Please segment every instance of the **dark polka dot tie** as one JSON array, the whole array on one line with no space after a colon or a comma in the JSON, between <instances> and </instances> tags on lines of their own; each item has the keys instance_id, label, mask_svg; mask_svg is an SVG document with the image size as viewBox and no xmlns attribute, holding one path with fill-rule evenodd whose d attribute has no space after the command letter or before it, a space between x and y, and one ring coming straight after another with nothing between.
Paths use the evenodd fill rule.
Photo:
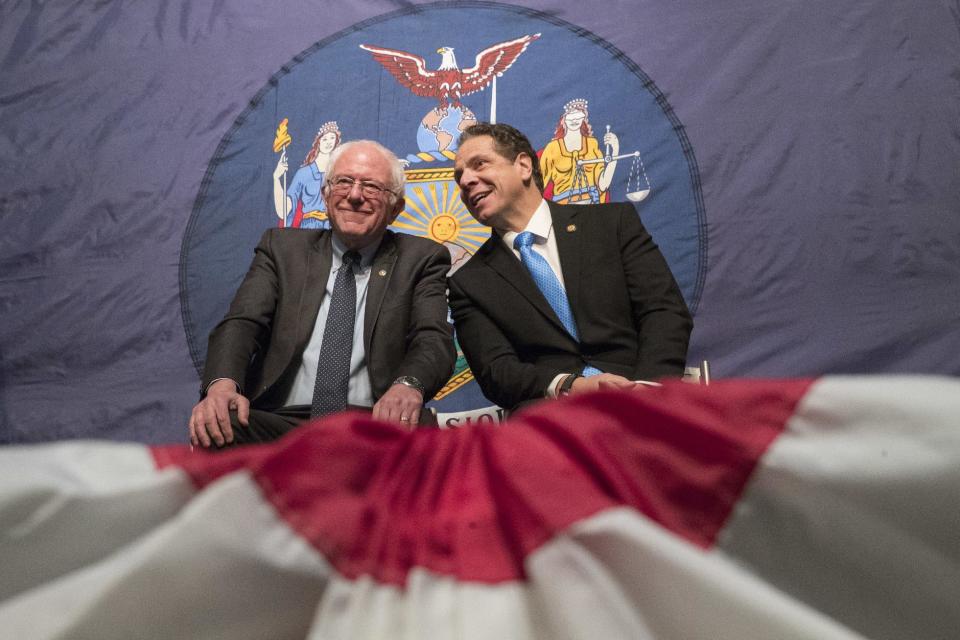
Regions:
<instances>
[{"instance_id":1,"label":"dark polka dot tie","mask_svg":"<svg viewBox=\"0 0 960 640\"><path fill-rule=\"evenodd\" d=\"M356 285L353 266L360 263L360 256L355 250L344 253L342 265L337 272L330 306L327 317L318 361L317 374L311 407L311 416L319 416L344 410L347 404L350 370L350 365L356 316Z\"/></svg>"}]
</instances>

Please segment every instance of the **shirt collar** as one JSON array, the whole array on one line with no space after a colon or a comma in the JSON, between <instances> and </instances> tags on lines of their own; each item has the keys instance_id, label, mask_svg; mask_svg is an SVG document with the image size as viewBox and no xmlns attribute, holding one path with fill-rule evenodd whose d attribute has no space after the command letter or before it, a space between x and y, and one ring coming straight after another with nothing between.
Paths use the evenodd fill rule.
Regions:
<instances>
[{"instance_id":1,"label":"shirt collar","mask_svg":"<svg viewBox=\"0 0 960 640\"><path fill-rule=\"evenodd\" d=\"M523 231L529 231L534 234L536 243L543 243L548 240L552 231L552 217L548 203L545 199L541 199L540 204L534 212ZM503 234L503 240L507 247L514 250L514 240L519 232L512 231L508 231Z\"/></svg>"},{"instance_id":2,"label":"shirt collar","mask_svg":"<svg viewBox=\"0 0 960 640\"><path fill-rule=\"evenodd\" d=\"M382 237L380 242L372 243L364 248L357 250L361 257L360 265L361 269L365 269L371 265L382 240ZM332 238L333 260L333 265L340 266L343 262L343 256L348 250L336 234L331 232Z\"/></svg>"}]
</instances>

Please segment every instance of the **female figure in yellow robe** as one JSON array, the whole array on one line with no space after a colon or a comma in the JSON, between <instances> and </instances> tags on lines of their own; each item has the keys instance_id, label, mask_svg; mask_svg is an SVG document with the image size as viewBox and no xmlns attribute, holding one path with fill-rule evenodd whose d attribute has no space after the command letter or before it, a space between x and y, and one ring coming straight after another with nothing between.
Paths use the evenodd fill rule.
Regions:
<instances>
[{"instance_id":1,"label":"female figure in yellow robe","mask_svg":"<svg viewBox=\"0 0 960 640\"><path fill-rule=\"evenodd\" d=\"M558 123L554 137L541 152L539 161L545 184L552 184L552 200L565 204L584 204L604 202L608 200L607 194L616 168L616 160L581 165L579 172L576 161L602 159L604 155L588 121L588 104L586 99L574 99L567 103ZM616 135L608 131L603 138L604 145L609 147L611 157L619 154L619 141Z\"/></svg>"}]
</instances>

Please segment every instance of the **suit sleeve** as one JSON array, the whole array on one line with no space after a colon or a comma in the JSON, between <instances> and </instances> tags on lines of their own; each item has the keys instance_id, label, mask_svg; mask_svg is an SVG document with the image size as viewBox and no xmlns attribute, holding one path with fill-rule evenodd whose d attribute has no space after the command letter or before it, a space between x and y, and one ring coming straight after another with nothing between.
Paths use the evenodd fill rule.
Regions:
<instances>
[{"instance_id":1,"label":"suit sleeve","mask_svg":"<svg viewBox=\"0 0 960 640\"><path fill-rule=\"evenodd\" d=\"M407 375L416 377L425 387L424 396L426 401L434 396L448 380L454 369L456 354L453 344L453 331L448 320L448 310L446 294L447 279L446 274L450 266L450 254L444 246L434 243L419 278L414 284L405 355L396 376Z\"/></svg>"},{"instance_id":2,"label":"suit sleeve","mask_svg":"<svg viewBox=\"0 0 960 640\"><path fill-rule=\"evenodd\" d=\"M240 385L241 393L247 394L246 381L247 372L251 361L268 343L272 323L278 300L278 275L271 242L272 238L271 230L267 230L255 250L254 259L225 316L210 334L202 382L201 393L216 378L230 378Z\"/></svg>"},{"instance_id":3,"label":"suit sleeve","mask_svg":"<svg viewBox=\"0 0 960 640\"><path fill-rule=\"evenodd\" d=\"M639 337L639 345L635 379L655 380L661 377L683 375L689 339L693 324L680 290L663 256L631 207L625 205L619 221L619 234L621 254L635 328Z\"/></svg>"},{"instance_id":4,"label":"suit sleeve","mask_svg":"<svg viewBox=\"0 0 960 640\"><path fill-rule=\"evenodd\" d=\"M547 387L556 375L565 372L563 368L546 366L523 362L508 338L483 310L479 308L456 279L450 279L450 304L460 346L477 381L486 397L500 406L512 410L525 401L543 399Z\"/></svg>"}]
</instances>

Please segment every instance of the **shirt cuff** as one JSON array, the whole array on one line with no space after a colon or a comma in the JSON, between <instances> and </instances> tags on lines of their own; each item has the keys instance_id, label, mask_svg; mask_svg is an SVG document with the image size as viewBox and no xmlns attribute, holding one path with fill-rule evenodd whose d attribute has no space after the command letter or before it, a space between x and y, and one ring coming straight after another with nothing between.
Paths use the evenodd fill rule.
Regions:
<instances>
[{"instance_id":1,"label":"shirt cuff","mask_svg":"<svg viewBox=\"0 0 960 640\"><path fill-rule=\"evenodd\" d=\"M567 376L572 374L562 373L555 376L545 391L545 397L554 399L558 397L557 391L561 383Z\"/></svg>"},{"instance_id":2,"label":"shirt cuff","mask_svg":"<svg viewBox=\"0 0 960 640\"><path fill-rule=\"evenodd\" d=\"M208 392L210 387L215 383L221 380L229 380L234 383L237 393L242 393L242 391L239 384L235 381L229 378L221 377L222 378L217 378L211 381L203 390L203 396L206 396L207 392Z\"/></svg>"}]
</instances>

